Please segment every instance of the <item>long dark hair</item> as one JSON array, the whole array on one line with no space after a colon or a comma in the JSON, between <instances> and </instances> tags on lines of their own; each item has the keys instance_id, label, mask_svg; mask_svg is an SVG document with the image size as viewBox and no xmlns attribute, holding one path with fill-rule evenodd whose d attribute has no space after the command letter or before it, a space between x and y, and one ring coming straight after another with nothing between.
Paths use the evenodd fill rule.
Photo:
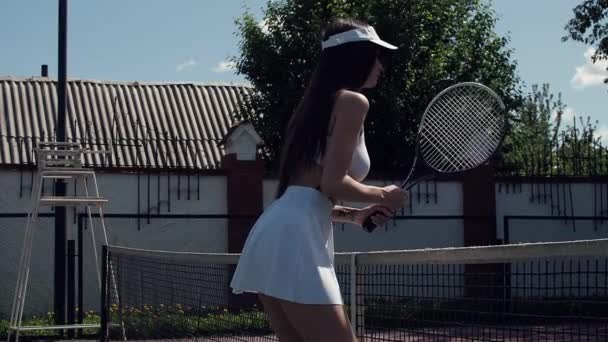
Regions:
<instances>
[{"instance_id":1,"label":"long dark hair","mask_svg":"<svg viewBox=\"0 0 608 342\"><path fill-rule=\"evenodd\" d=\"M364 41L347 43L322 50L318 63L306 90L288 123L281 156L277 197L282 196L298 167L305 167L313 165L316 157L324 154L327 141L328 128L335 95L340 89L361 90L371 71L379 52L379 46L369 42ZM338 19L328 24L322 32L322 41L333 35L353 29L367 27L365 23L350 19Z\"/></svg>"}]
</instances>

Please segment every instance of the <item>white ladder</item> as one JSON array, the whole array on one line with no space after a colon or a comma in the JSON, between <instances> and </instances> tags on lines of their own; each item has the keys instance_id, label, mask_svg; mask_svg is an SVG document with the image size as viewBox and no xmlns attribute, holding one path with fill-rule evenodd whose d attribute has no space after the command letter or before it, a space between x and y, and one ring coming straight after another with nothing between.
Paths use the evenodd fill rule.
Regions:
<instances>
[{"instance_id":1,"label":"white ladder","mask_svg":"<svg viewBox=\"0 0 608 342\"><path fill-rule=\"evenodd\" d=\"M100 328L100 324L73 324L46 326L22 326L22 321L32 253L33 231L33 226L37 219L39 208L43 206L85 207L89 222L99 290L101 290L101 267L98 255L91 210L91 206L97 207L100 220L104 243L108 244L106 229L103 214L103 206L108 200L100 196L96 176L93 169L81 167L84 154L95 153L111 153L111 151L91 151L82 149L79 143L51 142L40 142L36 148L37 176L34 181L31 204L27 219L25 232L18 269L17 279L8 331L7 342L11 342L11 336L14 332L15 342L18 342L21 331L27 331L44 329L49 330L79 329L86 328ZM77 186L81 184L84 191L84 196L52 196L43 195L43 180L59 180L73 180ZM94 192L90 195L88 187L91 180L94 186Z\"/></svg>"}]
</instances>

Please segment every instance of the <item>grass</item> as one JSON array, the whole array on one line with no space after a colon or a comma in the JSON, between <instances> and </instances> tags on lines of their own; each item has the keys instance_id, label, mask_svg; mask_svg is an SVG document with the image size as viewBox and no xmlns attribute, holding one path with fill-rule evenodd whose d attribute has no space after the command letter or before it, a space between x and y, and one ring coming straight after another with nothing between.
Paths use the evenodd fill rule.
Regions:
<instances>
[{"instance_id":1,"label":"grass","mask_svg":"<svg viewBox=\"0 0 608 342\"><path fill-rule=\"evenodd\" d=\"M190 336L216 336L240 334L262 334L272 332L265 314L257 308L246 311L232 312L227 309L218 307L200 307L196 308L186 307L178 304L173 306L161 305L156 306L146 305L139 307L126 307L120 308L114 304L110 308L109 316L110 330L110 336L122 337L122 328L130 339L141 339L168 336L176 338ZM52 312L43 315L24 318L22 325L27 326L41 326L54 325L54 316ZM24 332L21 334L31 336L57 336L58 330L41 329ZM89 310L85 315L83 324L100 324L100 314ZM0 320L0 340L8 334L9 320ZM98 329L87 328L82 330L84 335L98 335Z\"/></svg>"},{"instance_id":2,"label":"grass","mask_svg":"<svg viewBox=\"0 0 608 342\"><path fill-rule=\"evenodd\" d=\"M143 339L164 336L170 336L176 338L191 336L212 336L233 335L236 331L240 334L254 334L267 333L271 331L270 326L265 314L260 310L256 308L246 311L232 312L226 308L214 307L201 307L193 308L180 305L168 306L162 305L156 306L145 305L141 307L125 307L120 310L115 305L111 309L109 320L113 323L110 332L110 336L121 336L123 327L128 338Z\"/></svg>"},{"instance_id":3,"label":"grass","mask_svg":"<svg viewBox=\"0 0 608 342\"><path fill-rule=\"evenodd\" d=\"M461 298L448 300L444 299L419 299L407 298L400 300L390 300L378 298L368 299L365 304L365 325L388 328L395 327L401 327L407 322L431 326L435 325L444 326L450 324L467 324L473 321L479 324L493 324L497 325L520 324L529 325L555 323L572 322L572 317L579 317L582 322L593 322L603 320L608 316L608 308L605 304L608 298L596 296L585 298L511 298L504 302L499 300L489 299Z\"/></svg>"},{"instance_id":4,"label":"grass","mask_svg":"<svg viewBox=\"0 0 608 342\"><path fill-rule=\"evenodd\" d=\"M54 313L49 312L43 315L36 315L29 317L24 317L22 321L22 326L44 326L55 325ZM42 329L36 330L24 331L19 334L29 336L53 336L58 334L58 330ZM100 318L99 314L93 311L86 311L83 320L83 324L100 324ZM0 339L3 339L8 334L9 320L0 319ZM83 329L83 335L94 335L98 334L98 329L92 328Z\"/></svg>"},{"instance_id":5,"label":"grass","mask_svg":"<svg viewBox=\"0 0 608 342\"><path fill-rule=\"evenodd\" d=\"M406 324L429 325L444 325L452 323L465 323L474 318L476 323L507 324L539 324L533 316L544 315L555 316L555 324L559 322L563 316L608 317L608 309L604 304L608 298L602 297L591 297L582 299L562 298L511 299L508 307L494 301L489 305L483 301L474 301L462 299L442 300L418 300L414 299L392 300L377 298L369 298L365 303L364 319L366 326L381 328L402 328ZM251 310L233 311L217 306L207 306L189 307L178 304L169 306L161 304L157 305L127 306L119 307L115 303L109 309L110 337L121 338L124 331L129 339L147 339L163 337L177 338L199 336L256 335L272 333L267 317L261 309L254 306ZM40 326L55 324L52 312L41 316L33 316L23 321L23 325ZM87 311L84 318L85 324L100 324L99 312ZM54 336L58 331L40 329L23 333L32 336ZM0 339L7 335L8 329L8 320L0 320ZM83 329L84 335L94 335L98 333L98 329ZM542 322L548 323L546 316ZM519 317L519 322L512 320Z\"/></svg>"}]
</instances>

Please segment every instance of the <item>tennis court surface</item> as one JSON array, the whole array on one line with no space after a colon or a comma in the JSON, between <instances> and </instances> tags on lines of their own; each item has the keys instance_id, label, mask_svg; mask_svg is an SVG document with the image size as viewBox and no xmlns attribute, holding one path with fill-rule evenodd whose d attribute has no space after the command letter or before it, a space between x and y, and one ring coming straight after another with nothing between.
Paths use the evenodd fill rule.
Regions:
<instances>
[{"instance_id":1,"label":"tennis court surface","mask_svg":"<svg viewBox=\"0 0 608 342\"><path fill-rule=\"evenodd\" d=\"M346 306L360 341L608 341L608 239L494 246L355 253L340 253L336 255L336 268ZM248 303L229 291L231 271L238 260L238 255L170 252L141 250L109 246L104 249L102 340L157 341L276 341L262 307Z\"/></svg>"}]
</instances>

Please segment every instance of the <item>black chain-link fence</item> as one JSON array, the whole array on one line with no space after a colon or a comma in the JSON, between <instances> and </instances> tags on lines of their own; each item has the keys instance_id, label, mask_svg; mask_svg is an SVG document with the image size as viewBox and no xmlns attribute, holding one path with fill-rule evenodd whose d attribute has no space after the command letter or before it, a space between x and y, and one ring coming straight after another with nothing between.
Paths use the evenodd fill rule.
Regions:
<instances>
[{"instance_id":1,"label":"black chain-link fence","mask_svg":"<svg viewBox=\"0 0 608 342\"><path fill-rule=\"evenodd\" d=\"M113 215L105 216L107 242L112 245L144 249L196 252L228 252L228 221L230 217L226 215L147 215L127 214ZM68 281L67 302L73 301L78 316L84 319L87 312L97 311L99 304L99 291L98 274L102 245L106 243L100 219L92 216L93 230L87 215L81 213L77 218L77 223L68 234L68 239L73 241L74 253L68 256L68 264L72 263L74 269L73 276ZM54 247L54 219L52 214L41 215L33 227L34 231L32 257L23 318L46 316L53 313ZM0 214L0 246L2 253L0 260L0 273L2 277L0 284L0 320L9 320L17 278L18 268L27 220L27 214Z\"/></svg>"},{"instance_id":2,"label":"black chain-link fence","mask_svg":"<svg viewBox=\"0 0 608 342\"><path fill-rule=\"evenodd\" d=\"M143 217L138 215L106 215L105 220L108 244L112 245L143 249L191 252L224 253L228 251L228 221L230 217L226 215L152 215ZM81 231L83 263L82 270L82 290L83 294L82 305L84 310L97 310L99 305L99 290L96 265L89 221L87 215L81 215L79 219ZM94 216L93 221L97 254L101 256L101 246L106 243L103 238L100 219Z\"/></svg>"}]
</instances>

